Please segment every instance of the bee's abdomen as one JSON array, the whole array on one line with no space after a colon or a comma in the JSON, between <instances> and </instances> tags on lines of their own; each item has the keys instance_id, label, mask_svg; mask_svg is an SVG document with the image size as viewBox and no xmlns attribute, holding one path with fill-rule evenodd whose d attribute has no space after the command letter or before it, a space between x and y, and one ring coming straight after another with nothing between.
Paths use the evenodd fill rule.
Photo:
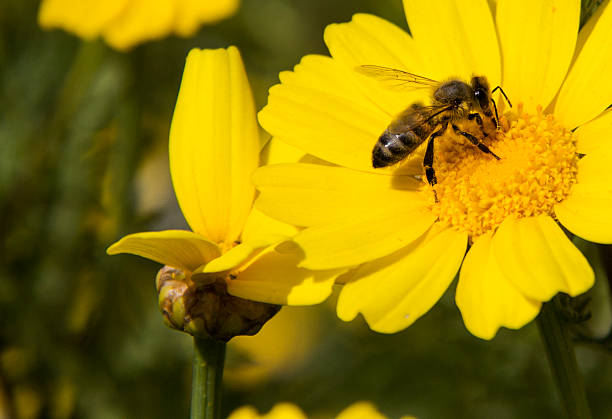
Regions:
<instances>
[{"instance_id":1,"label":"bee's abdomen","mask_svg":"<svg viewBox=\"0 0 612 419\"><path fill-rule=\"evenodd\" d=\"M411 131L400 133L392 133L387 129L379 138L373 149L372 156L372 163L374 168L386 167L397 163L409 155L422 141L415 133Z\"/></svg>"}]
</instances>

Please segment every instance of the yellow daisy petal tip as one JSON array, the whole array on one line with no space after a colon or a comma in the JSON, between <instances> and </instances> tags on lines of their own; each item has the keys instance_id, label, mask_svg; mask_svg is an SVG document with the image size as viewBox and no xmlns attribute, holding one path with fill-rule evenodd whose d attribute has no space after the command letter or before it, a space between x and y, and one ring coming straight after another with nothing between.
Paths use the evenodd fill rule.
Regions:
<instances>
[{"instance_id":1,"label":"yellow daisy petal tip","mask_svg":"<svg viewBox=\"0 0 612 419\"><path fill-rule=\"evenodd\" d=\"M109 246L106 250L106 254L109 255L115 255L123 253L121 249L122 248L121 241L123 239L121 239Z\"/></svg>"},{"instance_id":2,"label":"yellow daisy petal tip","mask_svg":"<svg viewBox=\"0 0 612 419\"><path fill-rule=\"evenodd\" d=\"M583 293L592 287L594 280L594 273L586 258L582 254L571 242L555 221L547 215L517 219L511 217L506 219L500 226L491 240L491 252L500 269L503 273L521 293L530 299L542 302L548 301L559 292L563 292L573 296Z\"/></svg>"},{"instance_id":3,"label":"yellow daisy petal tip","mask_svg":"<svg viewBox=\"0 0 612 419\"><path fill-rule=\"evenodd\" d=\"M467 245L466 233L435 225L427 234L400 250L387 256L364 264L344 275L341 280L346 282L342 289L338 300L337 313L342 320L351 320L361 312L371 329L381 333L395 333L408 327L429 310L439 299L451 283L460 267Z\"/></svg>"},{"instance_id":4,"label":"yellow daisy petal tip","mask_svg":"<svg viewBox=\"0 0 612 419\"><path fill-rule=\"evenodd\" d=\"M539 314L540 303L524 296L507 278L491 254L491 239L494 234L490 232L477 239L469 250L463 262L455 296L456 303L461 312L464 323L469 332L475 336L485 340L493 339L501 327L517 329L532 321Z\"/></svg>"},{"instance_id":5,"label":"yellow daisy petal tip","mask_svg":"<svg viewBox=\"0 0 612 419\"><path fill-rule=\"evenodd\" d=\"M107 254L112 255L127 253L139 256L170 266L192 272L202 265L220 256L221 250L216 244L193 232L182 230L165 230L167 231L137 233L126 236L110 246L107 250Z\"/></svg>"}]
</instances>

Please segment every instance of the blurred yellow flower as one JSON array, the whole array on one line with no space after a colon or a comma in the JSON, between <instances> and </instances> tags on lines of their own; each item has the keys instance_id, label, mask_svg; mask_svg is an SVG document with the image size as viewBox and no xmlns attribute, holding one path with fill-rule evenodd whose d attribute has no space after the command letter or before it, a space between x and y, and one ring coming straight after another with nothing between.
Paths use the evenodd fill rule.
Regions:
<instances>
[{"instance_id":1,"label":"blurred yellow flower","mask_svg":"<svg viewBox=\"0 0 612 419\"><path fill-rule=\"evenodd\" d=\"M379 412L375 406L371 402L361 401L353 404L345 409L336 416L336 419L386 419L387 417ZM403 416L399 419L417 419L413 416Z\"/></svg>"},{"instance_id":2,"label":"blurred yellow flower","mask_svg":"<svg viewBox=\"0 0 612 419\"><path fill-rule=\"evenodd\" d=\"M234 46L224 50L192 50L188 55L182 82L171 126L169 146L171 176L177 198L184 216L193 231L172 230L131 234L118 241L107 249L108 254L132 253L181 270L189 279L204 283L224 280L231 295L267 303L300 305L320 303L330 294L334 279L340 270L314 271L297 267L298 254L276 252L274 246L295 234L296 228L272 219L251 208L255 191L250 179L251 174L258 164L260 141L251 92L239 52Z\"/></svg>"},{"instance_id":3,"label":"blurred yellow flower","mask_svg":"<svg viewBox=\"0 0 612 419\"><path fill-rule=\"evenodd\" d=\"M91 0L42 0L38 18L40 26L46 29L61 28L87 40L102 36L108 44L117 49L124 50L146 41L174 34L187 37L193 35L202 24L214 22L235 13L239 4L239 0L219 0L209 1L187 0L157 0L153 1L133 0L111 0L103 2Z\"/></svg>"},{"instance_id":4,"label":"blurred yellow flower","mask_svg":"<svg viewBox=\"0 0 612 419\"><path fill-rule=\"evenodd\" d=\"M612 243L612 172L608 168L612 155L612 110L606 110L612 97L612 81L608 70L612 64L612 7L607 1L578 34L580 1L499 0L494 17L486 0L403 0L411 35L379 17L357 13L349 23L328 25L324 38L332 56L308 55L292 71L280 73L281 84L271 88L268 105L258 114L261 125L275 137L326 162L322 164L289 164L264 166L255 173L254 180L261 193L255 206L276 219L304 228L293 240L306 255L299 265L313 269L357 267L338 280L345 283L337 305L337 315L348 322L361 312L372 329L387 334L403 330L428 311L443 294L461 267L455 299L470 333L491 340L501 326L518 329L536 317L542 304L560 291L575 296L591 288L595 276L586 259L569 240L558 223L580 237L598 243ZM423 146L399 166L381 169L372 168L372 148L389 123L412 102L431 100L425 89L397 93L354 70L359 65L378 65L402 70L439 80L485 75L493 87L501 84L516 107L502 116L502 128L485 141L502 160L497 160L449 132L436 140L435 160L437 201L422 177Z\"/></svg>"},{"instance_id":5,"label":"blurred yellow flower","mask_svg":"<svg viewBox=\"0 0 612 419\"><path fill-rule=\"evenodd\" d=\"M261 331L254 336L237 336L228 343L228 355L224 372L224 385L228 387L251 387L259 385L275 376L286 376L302 366L313 354L314 350L320 342L322 317L319 307L285 307L271 319Z\"/></svg>"},{"instance_id":6,"label":"blurred yellow flower","mask_svg":"<svg viewBox=\"0 0 612 419\"><path fill-rule=\"evenodd\" d=\"M228 419L307 419L304 413L295 405L288 403L278 403L266 414L260 415L254 407L250 406L245 406L238 409L231 413Z\"/></svg>"},{"instance_id":7,"label":"blurred yellow flower","mask_svg":"<svg viewBox=\"0 0 612 419\"><path fill-rule=\"evenodd\" d=\"M288 403L279 403L273 407L271 411L261 416L254 407L248 406L242 407L231 413L228 419L307 419L307 416L295 405ZM361 401L353 404L345 409L336 416L336 419L386 419L387 417L379 412L373 404L369 402ZM412 416L402 416L401 419L416 419Z\"/></svg>"}]
</instances>

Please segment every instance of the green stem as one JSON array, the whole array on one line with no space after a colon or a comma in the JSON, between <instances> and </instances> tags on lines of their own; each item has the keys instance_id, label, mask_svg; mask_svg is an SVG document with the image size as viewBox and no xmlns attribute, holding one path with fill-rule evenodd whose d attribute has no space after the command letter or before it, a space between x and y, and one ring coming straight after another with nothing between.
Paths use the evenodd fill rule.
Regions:
<instances>
[{"instance_id":1,"label":"green stem","mask_svg":"<svg viewBox=\"0 0 612 419\"><path fill-rule=\"evenodd\" d=\"M572 341L559 310L558 296L549 302L543 304L541 312L537 319L538 326L542 340L544 344L550 366L556 386L565 409L566 414L569 419L591 419L591 414L582 379L578 369Z\"/></svg>"},{"instance_id":2,"label":"green stem","mask_svg":"<svg viewBox=\"0 0 612 419\"><path fill-rule=\"evenodd\" d=\"M135 84L136 70L128 56L118 56L125 80L115 115L117 128L117 134L110 150L108 165L109 184L113 185L108 191L107 210L116 224L112 239L121 234L129 228L129 223L133 221L135 211L134 204L134 179L136 171L146 152L142 151L148 147L144 143L141 128L141 109L143 105L139 102Z\"/></svg>"},{"instance_id":3,"label":"green stem","mask_svg":"<svg viewBox=\"0 0 612 419\"><path fill-rule=\"evenodd\" d=\"M52 132L60 136L65 129L68 122L82 103L83 98L89 88L96 73L104 61L108 51L101 41L81 42L77 51L57 97L55 107L55 113L48 129Z\"/></svg>"},{"instance_id":4,"label":"green stem","mask_svg":"<svg viewBox=\"0 0 612 419\"><path fill-rule=\"evenodd\" d=\"M220 414L221 386L222 380L226 346L225 342L194 337L194 351L191 406L190 419L216 419L220 418Z\"/></svg>"}]
</instances>

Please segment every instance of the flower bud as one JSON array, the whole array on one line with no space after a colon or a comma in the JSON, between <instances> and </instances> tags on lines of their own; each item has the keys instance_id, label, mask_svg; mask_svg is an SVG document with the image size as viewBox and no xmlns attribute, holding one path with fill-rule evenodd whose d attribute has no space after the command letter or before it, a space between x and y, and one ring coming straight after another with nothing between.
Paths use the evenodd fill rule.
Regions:
<instances>
[{"instance_id":1,"label":"flower bud","mask_svg":"<svg viewBox=\"0 0 612 419\"><path fill-rule=\"evenodd\" d=\"M247 300L230 295L227 291L227 286L224 277L217 277L214 281L199 283L192 281L191 276L180 270L165 265L158 273L155 279L159 306L165 322L169 327L183 331L197 337L226 341L237 335L255 335L265 323L280 310L280 306Z\"/></svg>"}]
</instances>

